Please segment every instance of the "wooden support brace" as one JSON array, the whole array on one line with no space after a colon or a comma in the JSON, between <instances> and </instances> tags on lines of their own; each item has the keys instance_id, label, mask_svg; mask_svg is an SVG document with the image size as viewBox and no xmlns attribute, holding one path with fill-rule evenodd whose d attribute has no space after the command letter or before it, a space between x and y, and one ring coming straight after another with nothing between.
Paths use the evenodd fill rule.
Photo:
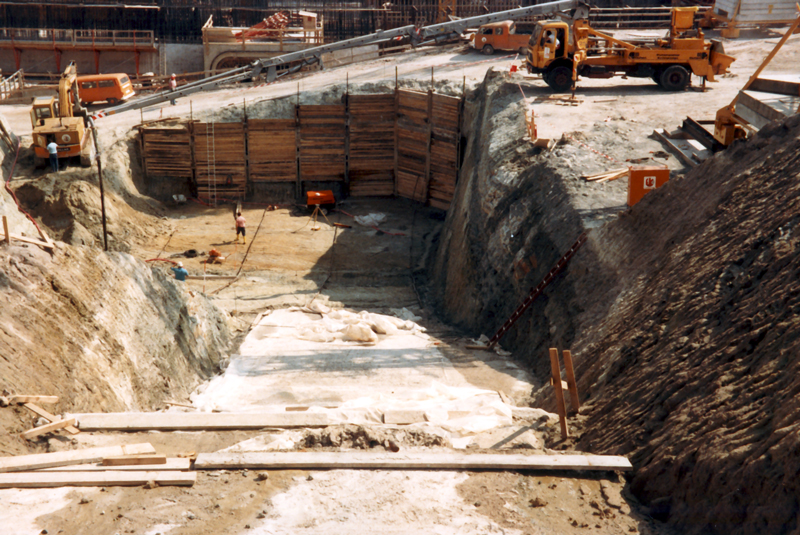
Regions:
<instances>
[{"instance_id":1,"label":"wooden support brace","mask_svg":"<svg viewBox=\"0 0 800 535\"><path fill-rule=\"evenodd\" d=\"M34 395L10 395L9 398L10 403L22 404L35 402L37 403L54 404L58 402L58 396Z\"/></svg>"},{"instance_id":2,"label":"wooden support brace","mask_svg":"<svg viewBox=\"0 0 800 535\"><path fill-rule=\"evenodd\" d=\"M155 465L166 464L167 460L165 455L143 455L105 457L102 462L102 466L116 466L139 465Z\"/></svg>"},{"instance_id":3,"label":"wooden support brace","mask_svg":"<svg viewBox=\"0 0 800 535\"><path fill-rule=\"evenodd\" d=\"M51 422L55 422L61 420L61 417L52 414L38 406L32 403L26 403L22 406L33 412L39 416L48 420ZM64 428L68 433L75 434L81 433L79 429L73 425L69 425ZM35 396L27 396L30 397L37 397Z\"/></svg>"},{"instance_id":4,"label":"wooden support brace","mask_svg":"<svg viewBox=\"0 0 800 535\"><path fill-rule=\"evenodd\" d=\"M62 429L69 426L73 426L75 423L75 418L64 420L59 420L21 433L21 437L29 440L34 437L54 431Z\"/></svg>"},{"instance_id":5,"label":"wooden support brace","mask_svg":"<svg viewBox=\"0 0 800 535\"><path fill-rule=\"evenodd\" d=\"M562 436L563 439L568 438L568 431L566 419L566 409L562 386L559 361L557 348L549 348L553 382L556 398L557 410L559 418Z\"/></svg>"},{"instance_id":6,"label":"wooden support brace","mask_svg":"<svg viewBox=\"0 0 800 535\"><path fill-rule=\"evenodd\" d=\"M580 408L580 404L574 370L571 351L567 350L563 350L563 357L565 366L565 370L567 378L567 383L570 395L572 408L577 414Z\"/></svg>"},{"instance_id":7,"label":"wooden support brace","mask_svg":"<svg viewBox=\"0 0 800 535\"><path fill-rule=\"evenodd\" d=\"M10 235L8 223L7 216L3 215L2 218L3 229L5 238L6 245L10 245L10 241L11 235Z\"/></svg>"}]
</instances>

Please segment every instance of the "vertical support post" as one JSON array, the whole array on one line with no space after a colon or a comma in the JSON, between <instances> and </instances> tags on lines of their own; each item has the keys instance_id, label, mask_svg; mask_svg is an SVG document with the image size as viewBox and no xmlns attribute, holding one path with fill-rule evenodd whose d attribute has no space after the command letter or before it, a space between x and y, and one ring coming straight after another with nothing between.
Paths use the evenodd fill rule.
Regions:
<instances>
[{"instance_id":1,"label":"vertical support post","mask_svg":"<svg viewBox=\"0 0 800 535\"><path fill-rule=\"evenodd\" d=\"M425 179L423 187L424 198L422 200L423 203L427 203L429 199L431 176L431 151L432 141L433 119L433 88L428 93L427 126L426 160L425 165ZM416 196L416 191L414 193Z\"/></svg>"},{"instance_id":2,"label":"vertical support post","mask_svg":"<svg viewBox=\"0 0 800 535\"><path fill-rule=\"evenodd\" d=\"M6 214L2 216L2 221L4 233L5 238L4 239L5 243L8 245L11 243L9 227L7 218Z\"/></svg>"},{"instance_id":3,"label":"vertical support post","mask_svg":"<svg viewBox=\"0 0 800 535\"><path fill-rule=\"evenodd\" d=\"M350 122L349 91L349 71L346 78L345 106L344 143L345 147L344 154L345 159L344 166L344 194L349 197L350 191L349 163L350 149Z\"/></svg>"},{"instance_id":4,"label":"vertical support post","mask_svg":"<svg viewBox=\"0 0 800 535\"><path fill-rule=\"evenodd\" d=\"M571 353L569 350L563 350L563 356L568 388L569 390L572 408L576 413L579 411L580 405L576 381Z\"/></svg>"},{"instance_id":5,"label":"vertical support post","mask_svg":"<svg viewBox=\"0 0 800 535\"><path fill-rule=\"evenodd\" d=\"M557 348L550 348L549 352L550 356L553 384L555 392L557 408L561 429L562 439L568 438L568 432L566 420L566 409L564 397L562 389L558 352Z\"/></svg>"},{"instance_id":6,"label":"vertical support post","mask_svg":"<svg viewBox=\"0 0 800 535\"><path fill-rule=\"evenodd\" d=\"M398 187L398 151L399 137L398 133L399 113L399 92L396 84L394 93L395 97L394 112L394 195L397 196L399 192Z\"/></svg>"},{"instance_id":7,"label":"vertical support post","mask_svg":"<svg viewBox=\"0 0 800 535\"><path fill-rule=\"evenodd\" d=\"M300 112L299 103L295 109L295 121L296 163L296 188L295 197L298 202L302 202L302 192L301 169L300 161L301 159L301 135Z\"/></svg>"},{"instance_id":8,"label":"vertical support post","mask_svg":"<svg viewBox=\"0 0 800 535\"><path fill-rule=\"evenodd\" d=\"M104 251L108 252L107 231L107 225L105 205L104 186L101 161L101 157L95 130L93 128L92 133L93 134L96 146L96 155L98 171L98 175L101 198L101 213L103 233Z\"/></svg>"},{"instance_id":9,"label":"vertical support post","mask_svg":"<svg viewBox=\"0 0 800 535\"><path fill-rule=\"evenodd\" d=\"M136 76L139 77L140 75L140 51L136 50L134 51L135 57L135 62Z\"/></svg>"}]
</instances>

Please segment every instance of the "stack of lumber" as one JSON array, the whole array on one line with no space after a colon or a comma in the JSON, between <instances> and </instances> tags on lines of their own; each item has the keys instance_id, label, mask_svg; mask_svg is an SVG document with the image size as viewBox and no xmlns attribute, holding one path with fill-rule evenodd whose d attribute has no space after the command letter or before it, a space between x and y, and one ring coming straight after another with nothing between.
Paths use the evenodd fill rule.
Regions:
<instances>
[{"instance_id":1,"label":"stack of lumber","mask_svg":"<svg viewBox=\"0 0 800 535\"><path fill-rule=\"evenodd\" d=\"M249 170L250 182L295 182L297 178L297 156L296 119L250 119L247 123Z\"/></svg>"},{"instance_id":2,"label":"stack of lumber","mask_svg":"<svg viewBox=\"0 0 800 535\"><path fill-rule=\"evenodd\" d=\"M195 122L193 126L194 152L198 197L210 199L232 199L244 197L246 188L246 151L244 123L207 123Z\"/></svg>"},{"instance_id":3,"label":"stack of lumber","mask_svg":"<svg viewBox=\"0 0 800 535\"><path fill-rule=\"evenodd\" d=\"M394 192L394 155L395 133L395 98L393 94L384 95L353 95L348 97L348 105L350 116L349 139L349 166L350 194L354 196L391 196Z\"/></svg>"},{"instance_id":4,"label":"stack of lumber","mask_svg":"<svg viewBox=\"0 0 800 535\"><path fill-rule=\"evenodd\" d=\"M148 178L157 177L167 177L182 182L192 178L192 141L190 132L187 123L175 126L145 126L141 128L142 149L145 173Z\"/></svg>"},{"instance_id":5,"label":"stack of lumber","mask_svg":"<svg viewBox=\"0 0 800 535\"><path fill-rule=\"evenodd\" d=\"M427 203L437 208L447 210L453 198L458 174L458 156L460 132L459 128L461 99L442 95L432 94L431 134L429 199Z\"/></svg>"},{"instance_id":6,"label":"stack of lumber","mask_svg":"<svg viewBox=\"0 0 800 535\"><path fill-rule=\"evenodd\" d=\"M622 168L595 174L586 175L582 175L582 179L583 178L587 181L600 183L615 180L627 176L630 170L626 167L627 168Z\"/></svg>"},{"instance_id":7,"label":"stack of lumber","mask_svg":"<svg viewBox=\"0 0 800 535\"><path fill-rule=\"evenodd\" d=\"M306 106L302 105L297 107L300 129L300 175L302 181L343 181L345 176L345 151L346 129L345 125L346 109L344 105L328 105Z\"/></svg>"},{"instance_id":8,"label":"stack of lumber","mask_svg":"<svg viewBox=\"0 0 800 535\"><path fill-rule=\"evenodd\" d=\"M396 92L398 100L397 117L397 146L396 195L422 202L426 202L428 197L428 185L427 174L428 160L430 156L430 132L428 123L430 99L430 94L401 90Z\"/></svg>"},{"instance_id":9,"label":"stack of lumber","mask_svg":"<svg viewBox=\"0 0 800 535\"><path fill-rule=\"evenodd\" d=\"M79 450L8 457L0 457L0 488L35 488L73 486L138 486L150 482L160 485L177 485L192 486L196 480L196 472L188 472L191 466L190 459L168 459L162 455L155 455L155 450L150 443L92 448Z\"/></svg>"}]
</instances>

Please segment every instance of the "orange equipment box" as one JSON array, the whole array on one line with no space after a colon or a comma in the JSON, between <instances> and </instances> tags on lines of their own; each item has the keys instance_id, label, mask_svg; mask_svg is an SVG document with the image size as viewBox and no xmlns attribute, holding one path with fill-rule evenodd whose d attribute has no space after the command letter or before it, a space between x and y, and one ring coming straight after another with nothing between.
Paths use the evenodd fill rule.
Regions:
<instances>
[{"instance_id":1,"label":"orange equipment box","mask_svg":"<svg viewBox=\"0 0 800 535\"><path fill-rule=\"evenodd\" d=\"M648 192L663 186L669 179L669 170L667 167L653 166L631 166L629 176L627 205L632 206L639 202Z\"/></svg>"},{"instance_id":2,"label":"orange equipment box","mask_svg":"<svg viewBox=\"0 0 800 535\"><path fill-rule=\"evenodd\" d=\"M307 191L307 206L335 204L335 198L333 192L330 190L325 190L321 191Z\"/></svg>"}]
</instances>

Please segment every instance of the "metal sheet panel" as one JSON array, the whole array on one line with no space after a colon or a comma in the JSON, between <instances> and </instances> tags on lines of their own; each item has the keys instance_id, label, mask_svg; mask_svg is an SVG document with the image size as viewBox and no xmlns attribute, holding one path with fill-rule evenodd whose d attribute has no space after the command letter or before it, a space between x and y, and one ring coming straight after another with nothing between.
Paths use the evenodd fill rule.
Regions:
<instances>
[{"instance_id":1,"label":"metal sheet panel","mask_svg":"<svg viewBox=\"0 0 800 535\"><path fill-rule=\"evenodd\" d=\"M716 0L713 12L729 20L734 19L741 23L766 23L792 21L796 15L795 0L740 0ZM736 15L737 5L739 5L738 15Z\"/></svg>"}]
</instances>

